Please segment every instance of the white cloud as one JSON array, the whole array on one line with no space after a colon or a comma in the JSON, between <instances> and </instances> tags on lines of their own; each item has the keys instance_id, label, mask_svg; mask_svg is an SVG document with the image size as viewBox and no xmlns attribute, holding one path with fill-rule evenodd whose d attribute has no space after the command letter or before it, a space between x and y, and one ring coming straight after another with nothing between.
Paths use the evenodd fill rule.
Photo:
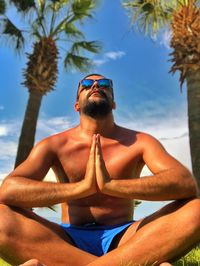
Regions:
<instances>
[{"instance_id":1,"label":"white cloud","mask_svg":"<svg viewBox=\"0 0 200 266\"><path fill-rule=\"evenodd\" d=\"M110 59L115 60L120 58L124 56L125 56L126 53L123 51L115 51L117 52L112 51L110 52L105 53L105 57Z\"/></svg>"},{"instance_id":2,"label":"white cloud","mask_svg":"<svg viewBox=\"0 0 200 266\"><path fill-rule=\"evenodd\" d=\"M125 127L136 130L141 131L148 133L152 135L159 140L170 154L176 158L181 162L187 167L191 170L191 160L189 143L187 115L187 110L183 108L180 108L180 112L176 111L176 115L174 115L174 112L168 112L167 116L163 117L154 116L150 117L152 115L140 117L133 116L134 111L128 110L130 111L123 110L123 115L116 112L117 122L118 124L122 124ZM148 168L144 168L144 175L149 174Z\"/></svg>"},{"instance_id":3,"label":"white cloud","mask_svg":"<svg viewBox=\"0 0 200 266\"><path fill-rule=\"evenodd\" d=\"M170 43L172 35L172 33L169 29L167 30L166 30L161 34L160 39L160 45L164 46L165 48L170 49Z\"/></svg>"},{"instance_id":4,"label":"white cloud","mask_svg":"<svg viewBox=\"0 0 200 266\"><path fill-rule=\"evenodd\" d=\"M93 61L96 66L100 66L106 63L108 61L105 57L105 59L97 59Z\"/></svg>"},{"instance_id":5,"label":"white cloud","mask_svg":"<svg viewBox=\"0 0 200 266\"><path fill-rule=\"evenodd\" d=\"M19 127L20 126L19 121L15 121L11 120L9 121L0 121L0 137L9 136L9 135L12 136L16 134L17 132L18 134L18 130L17 130Z\"/></svg>"},{"instance_id":6,"label":"white cloud","mask_svg":"<svg viewBox=\"0 0 200 266\"><path fill-rule=\"evenodd\" d=\"M100 66L112 60L116 60L121 58L127 54L123 51L108 51L110 52L106 52L101 59L96 59L93 61L96 66Z\"/></svg>"},{"instance_id":7,"label":"white cloud","mask_svg":"<svg viewBox=\"0 0 200 266\"><path fill-rule=\"evenodd\" d=\"M16 154L17 150L18 140L18 136L21 129L21 123L17 120L12 120L8 121L1 122L0 127L0 182L13 168ZM72 121L67 117L54 117L42 116L38 121L36 138L36 142L46 137L68 129L73 126L76 121ZM50 180L53 179L54 174L50 170L50 173L48 173L48 177L50 177Z\"/></svg>"},{"instance_id":8,"label":"white cloud","mask_svg":"<svg viewBox=\"0 0 200 266\"><path fill-rule=\"evenodd\" d=\"M3 136L9 135L8 134L8 128L6 126L2 125L0 125L0 137Z\"/></svg>"},{"instance_id":9,"label":"white cloud","mask_svg":"<svg viewBox=\"0 0 200 266\"><path fill-rule=\"evenodd\" d=\"M0 160L4 160L9 159L14 156L15 156L17 147L17 143L14 141L4 140L0 140L0 148L1 146L0 153Z\"/></svg>"},{"instance_id":10,"label":"white cloud","mask_svg":"<svg viewBox=\"0 0 200 266\"><path fill-rule=\"evenodd\" d=\"M70 118L60 116L62 117L43 117L38 121L37 134L36 138L39 139L45 138L46 137L66 130L74 125L74 121L72 122Z\"/></svg>"}]
</instances>

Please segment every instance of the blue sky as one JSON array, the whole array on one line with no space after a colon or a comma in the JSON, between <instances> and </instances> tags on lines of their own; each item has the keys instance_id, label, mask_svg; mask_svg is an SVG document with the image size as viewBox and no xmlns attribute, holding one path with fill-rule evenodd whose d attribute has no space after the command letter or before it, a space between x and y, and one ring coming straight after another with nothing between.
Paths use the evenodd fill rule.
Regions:
<instances>
[{"instance_id":1,"label":"blue sky","mask_svg":"<svg viewBox=\"0 0 200 266\"><path fill-rule=\"evenodd\" d=\"M95 66L92 71L104 74L113 80L117 108L114 114L117 123L130 128L147 132L158 138L170 153L191 169L188 139L186 88L181 94L177 74L173 76L168 73L170 68L169 56L170 50L169 46L170 32L166 30L154 41L130 29L130 20L126 12L121 5L121 1L111 0L103 0L94 13L94 20L88 20L82 28L87 40L97 40L103 42L103 48L100 54L91 56ZM5 44L1 43L0 54L0 164L0 180L12 169L16 152L17 144L29 92L20 84L23 80L22 71L25 67L26 57L17 55ZM66 129L78 123L78 115L73 108L76 93L77 83L85 74L73 71L66 71L62 66L62 59L61 57L59 78L55 90L43 98L36 138L37 141L47 136ZM147 212L147 208L140 206L141 212L139 216ZM148 170L144 168L144 174L149 174ZM26 51L31 51L31 47L27 46Z\"/></svg>"}]
</instances>

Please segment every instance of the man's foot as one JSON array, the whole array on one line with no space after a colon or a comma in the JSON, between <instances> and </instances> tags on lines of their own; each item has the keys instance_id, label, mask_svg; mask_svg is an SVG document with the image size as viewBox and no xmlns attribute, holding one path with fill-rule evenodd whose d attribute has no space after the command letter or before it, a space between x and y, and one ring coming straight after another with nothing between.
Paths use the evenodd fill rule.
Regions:
<instances>
[{"instance_id":1,"label":"man's foot","mask_svg":"<svg viewBox=\"0 0 200 266\"><path fill-rule=\"evenodd\" d=\"M20 266L46 266L46 265L41 263L36 259L32 259L28 261L23 264L19 265Z\"/></svg>"}]
</instances>

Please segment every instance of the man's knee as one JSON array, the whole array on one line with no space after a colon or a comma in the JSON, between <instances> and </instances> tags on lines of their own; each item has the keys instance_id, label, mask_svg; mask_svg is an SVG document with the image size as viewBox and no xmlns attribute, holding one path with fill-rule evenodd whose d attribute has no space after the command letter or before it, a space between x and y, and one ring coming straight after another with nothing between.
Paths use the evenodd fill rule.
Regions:
<instances>
[{"instance_id":1,"label":"man's knee","mask_svg":"<svg viewBox=\"0 0 200 266\"><path fill-rule=\"evenodd\" d=\"M183 208L185 209L185 216L183 213L182 219L184 219L188 220L188 225L191 225L191 229L195 231L200 232L200 199L196 199L198 198L194 199L193 199L187 202Z\"/></svg>"}]
</instances>

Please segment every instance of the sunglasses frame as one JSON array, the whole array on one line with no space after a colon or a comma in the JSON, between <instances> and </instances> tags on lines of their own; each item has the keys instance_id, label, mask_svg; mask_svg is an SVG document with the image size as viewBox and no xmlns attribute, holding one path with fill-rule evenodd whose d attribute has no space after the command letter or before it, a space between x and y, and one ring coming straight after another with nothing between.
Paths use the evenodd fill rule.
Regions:
<instances>
[{"instance_id":1,"label":"sunglasses frame","mask_svg":"<svg viewBox=\"0 0 200 266\"><path fill-rule=\"evenodd\" d=\"M79 81L77 93L77 100L79 97L80 93L84 90L90 89L93 85L95 81L96 82L97 80L97 84L99 80L104 80L109 80L110 86L108 86L110 87L106 86L102 87L104 86L99 86L99 84L97 85L101 88L109 88L111 89L113 98L114 98L113 91L113 83L111 79L107 78L98 79L98 80L94 79L89 79L85 78L83 79L80 81ZM83 86L80 90L81 85L81 82L84 80L92 80L93 82L91 86L86 87L85 85L85 87Z\"/></svg>"},{"instance_id":2,"label":"sunglasses frame","mask_svg":"<svg viewBox=\"0 0 200 266\"><path fill-rule=\"evenodd\" d=\"M101 79L96 79L98 80L94 79L82 79L79 83L79 87L83 85L81 83L86 80L87 81L92 81L93 83L92 82L91 86L82 86L86 88L88 87L89 88L93 86L94 82L96 82L97 82L99 87L107 87L112 88L113 86L112 80L107 78L103 78ZM99 83L99 81L103 81L101 80L105 80L109 81L109 85L111 86L101 86Z\"/></svg>"}]
</instances>

